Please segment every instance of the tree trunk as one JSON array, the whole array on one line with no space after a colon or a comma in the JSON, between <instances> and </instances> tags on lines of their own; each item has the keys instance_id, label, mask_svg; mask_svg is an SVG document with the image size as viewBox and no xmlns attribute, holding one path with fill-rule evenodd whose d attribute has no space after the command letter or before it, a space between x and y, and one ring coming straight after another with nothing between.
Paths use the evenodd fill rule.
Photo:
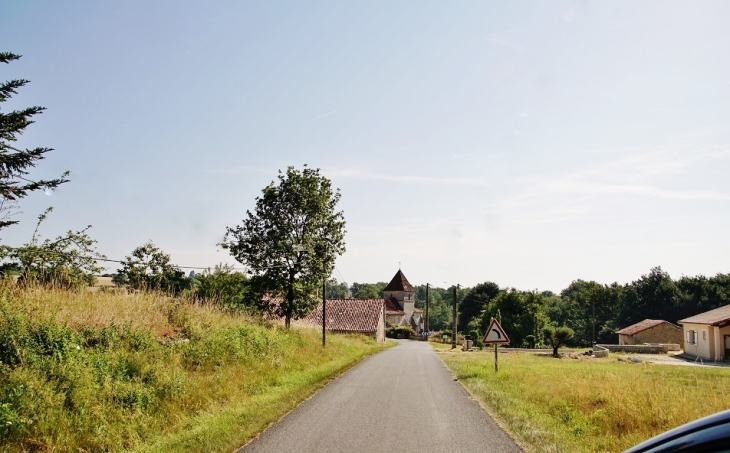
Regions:
<instances>
[{"instance_id":1,"label":"tree trunk","mask_svg":"<svg viewBox=\"0 0 730 453\"><path fill-rule=\"evenodd\" d=\"M288 330L290 327L294 301L294 286L295 270L290 268L289 273L289 277L287 297L287 305L284 310L285 320L285 328Z\"/></svg>"}]
</instances>

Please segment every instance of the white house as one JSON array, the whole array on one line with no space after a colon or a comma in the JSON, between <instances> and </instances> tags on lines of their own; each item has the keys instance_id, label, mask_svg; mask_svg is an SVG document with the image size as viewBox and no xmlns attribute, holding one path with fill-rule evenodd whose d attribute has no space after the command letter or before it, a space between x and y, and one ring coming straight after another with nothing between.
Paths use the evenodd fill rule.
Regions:
<instances>
[{"instance_id":1,"label":"white house","mask_svg":"<svg viewBox=\"0 0 730 453\"><path fill-rule=\"evenodd\" d=\"M684 331L684 352L695 356L717 361L730 359L730 304L679 321Z\"/></svg>"}]
</instances>

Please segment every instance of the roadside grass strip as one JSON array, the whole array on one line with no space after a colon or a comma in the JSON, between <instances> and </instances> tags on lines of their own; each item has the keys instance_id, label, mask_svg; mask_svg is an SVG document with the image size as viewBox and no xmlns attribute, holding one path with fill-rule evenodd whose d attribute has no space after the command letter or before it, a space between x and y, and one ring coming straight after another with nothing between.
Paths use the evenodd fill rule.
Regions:
<instances>
[{"instance_id":1,"label":"roadside grass strip","mask_svg":"<svg viewBox=\"0 0 730 453\"><path fill-rule=\"evenodd\" d=\"M153 293L113 294L32 289L26 290L0 285L0 452L50 451L59 452L124 451L229 452L245 443L337 375L364 358L389 346L361 336L331 335L323 350L319 333L312 329L286 330L277 325L268 325L244 314L223 310L211 303L200 303Z\"/></svg>"},{"instance_id":2,"label":"roadside grass strip","mask_svg":"<svg viewBox=\"0 0 730 453\"><path fill-rule=\"evenodd\" d=\"M323 387L335 377L355 365L362 359L396 343L389 342L385 345L378 345L374 348L350 347L346 354L331 358L323 364L289 372L270 382L265 388L244 397L238 401L231 401L214 410L210 410L192 418L178 431L170 435L161 437L154 442L135 450L141 453L166 452L229 452L241 447L273 423L277 421ZM332 342L357 343L358 338L338 338L333 335L328 337L328 347L332 348Z\"/></svg>"},{"instance_id":3,"label":"roadside grass strip","mask_svg":"<svg viewBox=\"0 0 730 453\"><path fill-rule=\"evenodd\" d=\"M493 353L489 352L455 353L442 350L437 354L462 384L482 405L518 442L528 452L619 452L667 430L696 419L730 408L730 369L659 365L618 361L616 354L602 359L559 359L527 353L502 353L499 358L499 373L494 371Z\"/></svg>"}]
</instances>

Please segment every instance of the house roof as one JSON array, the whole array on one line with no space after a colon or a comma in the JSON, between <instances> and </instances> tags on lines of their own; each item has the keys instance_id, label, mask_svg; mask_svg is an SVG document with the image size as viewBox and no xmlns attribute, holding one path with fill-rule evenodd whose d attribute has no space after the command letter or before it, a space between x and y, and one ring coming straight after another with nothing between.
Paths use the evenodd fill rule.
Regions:
<instances>
[{"instance_id":1,"label":"house roof","mask_svg":"<svg viewBox=\"0 0 730 453\"><path fill-rule=\"evenodd\" d=\"M676 328L680 328L679 327L667 321L663 320L656 320L646 319L642 321L615 332L615 333L623 335L634 335L638 333L649 329L664 323L670 324L672 326Z\"/></svg>"},{"instance_id":2,"label":"house roof","mask_svg":"<svg viewBox=\"0 0 730 453\"><path fill-rule=\"evenodd\" d=\"M382 315L383 305L383 299L328 299L326 302L326 329L331 331L350 332L375 332ZM322 328L322 304L320 303L311 313L300 321L304 323Z\"/></svg>"},{"instance_id":3,"label":"house roof","mask_svg":"<svg viewBox=\"0 0 730 453\"><path fill-rule=\"evenodd\" d=\"M383 291L385 292L390 291L414 291L414 289L400 269L399 269L393 278Z\"/></svg>"},{"instance_id":4,"label":"house roof","mask_svg":"<svg viewBox=\"0 0 730 453\"><path fill-rule=\"evenodd\" d=\"M721 307L678 321L681 324L696 324L719 325L730 321L730 304L725 306Z\"/></svg>"},{"instance_id":5,"label":"house roof","mask_svg":"<svg viewBox=\"0 0 730 453\"><path fill-rule=\"evenodd\" d=\"M402 312L402 308L397 300L394 297L384 298L385 302L386 310Z\"/></svg>"}]
</instances>

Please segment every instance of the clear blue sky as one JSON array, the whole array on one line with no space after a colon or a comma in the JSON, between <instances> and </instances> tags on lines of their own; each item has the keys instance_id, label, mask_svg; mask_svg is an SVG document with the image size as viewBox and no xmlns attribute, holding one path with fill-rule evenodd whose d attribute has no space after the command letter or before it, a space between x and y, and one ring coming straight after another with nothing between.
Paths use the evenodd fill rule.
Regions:
<instances>
[{"instance_id":1,"label":"clear blue sky","mask_svg":"<svg viewBox=\"0 0 730 453\"><path fill-rule=\"evenodd\" d=\"M209 266L234 260L216 246L227 226L239 224L263 187L288 165L317 167L340 188L347 225L347 251L336 264L347 283L388 281L400 265L412 284L471 285L488 280L521 289L560 290L576 279L626 283L660 265L673 276L730 272L730 2L674 1L551 2L410 2L6 1L0 7L0 49L24 55L20 61L0 67L0 79L23 78L31 80L3 109L40 105L48 108L26 132L20 145L56 148L31 176L55 177L68 168L72 181L50 195L37 193L22 201L21 224L2 231L2 242L16 246L30 239L35 217L51 204L56 209L42 231L47 238L90 224L100 252L118 260L151 238L181 266Z\"/></svg>"}]
</instances>

